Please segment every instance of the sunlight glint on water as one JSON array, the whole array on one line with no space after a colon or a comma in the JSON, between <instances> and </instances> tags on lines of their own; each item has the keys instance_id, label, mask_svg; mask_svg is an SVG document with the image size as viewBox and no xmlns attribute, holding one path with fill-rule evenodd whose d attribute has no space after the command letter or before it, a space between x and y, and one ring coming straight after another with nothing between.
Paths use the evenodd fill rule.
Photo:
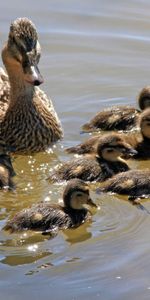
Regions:
<instances>
[{"instance_id":1,"label":"sunlight glint on water","mask_svg":"<svg viewBox=\"0 0 150 300\"><path fill-rule=\"evenodd\" d=\"M81 125L88 121L97 111L110 105L123 104L137 105L136 100L138 93L143 86L149 84L150 72L150 37L149 33L150 25L150 5L149 1L136 0L126 1L73 0L50 0L32 2L27 0L23 3L17 0L12 1L6 0L0 6L1 48L7 38L10 22L17 17L26 16L32 19L37 27L42 48L42 57L40 63L40 69L45 81L42 87L52 99L63 124L64 132L64 140L50 151L26 157L21 156L15 157L13 164L17 174L16 179L17 193L0 193L0 226L3 227L8 219L18 211L38 201L45 201L56 202L60 201L64 185L52 185L46 180L50 169L60 162L68 159L68 155L63 152L64 147L74 145L88 136L80 133ZM142 300L149 299L150 295L149 264L150 256L149 252L150 237L149 233L150 221L149 215L137 209L126 201L124 197L97 195L92 191L92 197L101 207L93 217L93 222L83 225L74 231L66 230L53 239L31 232L11 235L1 230L0 235L0 279L1 299L22 300L29 298L46 299L46 298L71 300L86 299L131 299ZM131 162L132 168L141 168L150 167L150 162ZM150 211L150 204L148 200L142 204Z\"/></svg>"}]
</instances>

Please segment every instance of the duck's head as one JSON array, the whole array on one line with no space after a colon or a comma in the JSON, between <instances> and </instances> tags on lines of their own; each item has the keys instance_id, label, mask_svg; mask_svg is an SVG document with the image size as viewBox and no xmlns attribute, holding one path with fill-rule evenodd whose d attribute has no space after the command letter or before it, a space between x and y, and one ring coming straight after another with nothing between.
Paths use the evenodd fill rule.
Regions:
<instances>
[{"instance_id":1,"label":"duck's head","mask_svg":"<svg viewBox=\"0 0 150 300\"><path fill-rule=\"evenodd\" d=\"M1 138L0 140L0 164L7 168L9 172L11 177L15 176L16 174L12 165L10 154L12 152L14 152L14 148L8 145L6 145L6 144Z\"/></svg>"},{"instance_id":2,"label":"duck's head","mask_svg":"<svg viewBox=\"0 0 150 300\"><path fill-rule=\"evenodd\" d=\"M117 134L113 133L115 134L104 135L106 136L99 138L97 146L97 156L102 158L108 161L116 161L122 156L131 156L137 154L137 151L132 148L129 144L125 142L121 135Z\"/></svg>"},{"instance_id":3,"label":"duck's head","mask_svg":"<svg viewBox=\"0 0 150 300\"><path fill-rule=\"evenodd\" d=\"M147 86L143 88L140 93L138 97L138 101L140 109L143 110L149 107L150 107L150 86Z\"/></svg>"},{"instance_id":4,"label":"duck's head","mask_svg":"<svg viewBox=\"0 0 150 300\"><path fill-rule=\"evenodd\" d=\"M8 40L2 51L2 58L8 72L9 74L9 68L10 64L16 71L21 67L23 75L24 76L24 80L30 84L35 85L40 85L43 81L43 79L38 68L38 64L40 57L41 51L37 33L35 26L29 19L25 18L18 18L11 24L10 29Z\"/></svg>"},{"instance_id":5,"label":"duck's head","mask_svg":"<svg viewBox=\"0 0 150 300\"><path fill-rule=\"evenodd\" d=\"M97 205L92 201L90 197L89 188L87 184L83 181L79 179L73 179L68 182L63 194L63 199L65 207L67 207L73 209L80 210L86 207L84 206L86 205L94 207L97 207Z\"/></svg>"},{"instance_id":6,"label":"duck's head","mask_svg":"<svg viewBox=\"0 0 150 300\"><path fill-rule=\"evenodd\" d=\"M146 110L142 112L140 117L139 124L141 131L141 132L144 137L145 138L150 139L150 108L147 108Z\"/></svg>"}]
</instances>

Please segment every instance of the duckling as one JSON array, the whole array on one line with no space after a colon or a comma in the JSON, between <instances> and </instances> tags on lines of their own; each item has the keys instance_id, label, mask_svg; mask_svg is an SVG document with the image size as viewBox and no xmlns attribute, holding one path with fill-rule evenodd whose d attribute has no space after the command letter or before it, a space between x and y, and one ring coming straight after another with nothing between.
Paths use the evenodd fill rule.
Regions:
<instances>
[{"instance_id":1,"label":"duckling","mask_svg":"<svg viewBox=\"0 0 150 300\"><path fill-rule=\"evenodd\" d=\"M53 233L54 229L56 231L69 228L74 228L79 226L86 221L91 219L91 214L85 206L97 207L90 197L89 188L87 184L81 180L77 179L74 179L69 181L64 191L63 196L63 200L64 206L60 206L60 205L41 202L42 203L35 204L30 208L25 209L15 215L13 219L9 221L4 228L5 230L9 230L12 232L25 230L29 230L40 231L44 233Z\"/></svg>"},{"instance_id":2,"label":"duckling","mask_svg":"<svg viewBox=\"0 0 150 300\"><path fill-rule=\"evenodd\" d=\"M68 180L72 178L79 178L85 181L103 181L117 173L129 170L129 166L127 164L120 156L125 155L133 155L137 152L128 144L116 133L112 134L106 135L98 139L96 155L89 155L75 159L60 165L54 170L52 172L49 179L53 181Z\"/></svg>"},{"instance_id":3,"label":"duckling","mask_svg":"<svg viewBox=\"0 0 150 300\"><path fill-rule=\"evenodd\" d=\"M11 147L7 146L1 139L0 142L0 189L15 189L15 186L13 182L12 177L15 176L15 172L12 165L11 159L9 153L11 149Z\"/></svg>"},{"instance_id":4,"label":"duckling","mask_svg":"<svg viewBox=\"0 0 150 300\"><path fill-rule=\"evenodd\" d=\"M107 109L103 111L98 112L90 121L89 123L83 125L83 131L86 132L90 132L98 130L105 130L103 131L112 130L130 130L134 127L136 126L138 118L140 111L130 106L115 106L117 107L112 107ZM143 110L146 108L150 106L150 86L145 86L141 91L138 97L138 103L141 110Z\"/></svg>"},{"instance_id":5,"label":"duckling","mask_svg":"<svg viewBox=\"0 0 150 300\"><path fill-rule=\"evenodd\" d=\"M43 79L38 68L39 58L40 60L41 51L37 33L35 26L28 18L17 18L11 25L7 43L4 46L2 50L2 59L7 71L7 75L1 68L0 73L0 100L1 104L0 113L0 134L7 144L14 146L18 153L36 152L44 150L58 140L63 136L61 125L53 106L52 102L38 86L43 83Z\"/></svg>"},{"instance_id":6,"label":"duckling","mask_svg":"<svg viewBox=\"0 0 150 300\"><path fill-rule=\"evenodd\" d=\"M141 114L139 118L139 124L140 132L136 132L128 134L124 133L119 133L120 138L121 137L137 151L137 152L133 157L133 159L140 159L138 158L146 159L150 158L150 108L146 108ZM100 134L92 137L88 139L84 142L73 147L68 148L65 150L69 153L86 154L88 154L95 153L96 151L97 144L99 140L100 136Z\"/></svg>"},{"instance_id":7,"label":"duckling","mask_svg":"<svg viewBox=\"0 0 150 300\"><path fill-rule=\"evenodd\" d=\"M133 158L136 159L144 159L142 160L149 159L150 157L150 108L146 108L141 114L139 120L140 133L136 134L135 133L130 135L125 135L125 141L131 145L137 152Z\"/></svg>"},{"instance_id":8,"label":"duckling","mask_svg":"<svg viewBox=\"0 0 150 300\"><path fill-rule=\"evenodd\" d=\"M106 192L111 192L132 196L133 200L134 198L150 196L150 171L148 170L131 170L129 171L120 173L107 180L102 187L103 188L98 189L99 191Z\"/></svg>"}]
</instances>

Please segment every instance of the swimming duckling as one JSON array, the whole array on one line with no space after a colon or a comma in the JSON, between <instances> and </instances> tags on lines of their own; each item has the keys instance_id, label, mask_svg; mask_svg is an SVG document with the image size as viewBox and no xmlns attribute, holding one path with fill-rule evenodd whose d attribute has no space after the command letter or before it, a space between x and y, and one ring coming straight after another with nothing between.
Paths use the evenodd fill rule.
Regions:
<instances>
[{"instance_id":1,"label":"swimming duckling","mask_svg":"<svg viewBox=\"0 0 150 300\"><path fill-rule=\"evenodd\" d=\"M0 189L14 189L15 187L14 183L13 182L12 177L15 176L15 172L12 165L11 159L9 153L11 149L11 147L8 147L1 139L0 141Z\"/></svg>"},{"instance_id":2,"label":"swimming duckling","mask_svg":"<svg viewBox=\"0 0 150 300\"><path fill-rule=\"evenodd\" d=\"M98 112L90 121L89 123L83 125L83 131L88 132L99 130L130 130L134 127L136 126L138 118L140 111L130 106L115 106L117 107L112 107L107 109L103 111ZM143 88L139 95L138 99L138 103L141 110L143 110L148 107L150 106L150 86L148 86Z\"/></svg>"},{"instance_id":3,"label":"swimming duckling","mask_svg":"<svg viewBox=\"0 0 150 300\"><path fill-rule=\"evenodd\" d=\"M133 197L133 199L136 198L145 196L146 198L146 195L150 197L150 171L148 170L132 170L118 174L107 180L102 188L98 189L99 191L108 192L112 192L120 194L128 195Z\"/></svg>"},{"instance_id":4,"label":"swimming duckling","mask_svg":"<svg viewBox=\"0 0 150 300\"><path fill-rule=\"evenodd\" d=\"M117 173L129 170L129 167L125 161L120 157L126 154L127 155L133 155L137 152L131 148L133 147L128 144L116 133L112 134L106 135L98 139L96 154L82 157L75 159L60 165L59 167L52 172L49 178L53 181L68 180L72 178L79 178L86 181L103 181Z\"/></svg>"},{"instance_id":5,"label":"swimming duckling","mask_svg":"<svg viewBox=\"0 0 150 300\"><path fill-rule=\"evenodd\" d=\"M136 159L146 159L150 158L150 108L148 108L142 112L140 116L139 121L140 133L136 133L129 135L125 135L125 141L131 145L137 152L133 158Z\"/></svg>"},{"instance_id":6,"label":"swimming duckling","mask_svg":"<svg viewBox=\"0 0 150 300\"><path fill-rule=\"evenodd\" d=\"M60 205L41 202L42 203L35 204L30 208L25 209L15 215L13 219L9 221L4 228L5 230L9 230L12 232L25 230L29 230L40 231L44 233L53 233L54 229L56 231L69 228L74 228L79 226L86 221L91 219L91 214L85 206L97 207L97 205L92 201L90 197L89 188L87 184L81 180L77 179L74 179L69 181L65 189L64 188L63 198L64 206L60 206Z\"/></svg>"},{"instance_id":7,"label":"swimming duckling","mask_svg":"<svg viewBox=\"0 0 150 300\"><path fill-rule=\"evenodd\" d=\"M61 125L50 99L48 99L44 92L37 87L39 85L43 83L43 79L38 68L38 65L41 53L40 45L38 41L38 37L36 29L33 23L28 18L17 18L11 25L7 43L4 46L2 52L2 59L7 71L8 75L0 68L0 128L0 133L6 143L15 147L16 151L21 153L42 151L62 137L62 130Z\"/></svg>"},{"instance_id":8,"label":"swimming duckling","mask_svg":"<svg viewBox=\"0 0 150 300\"><path fill-rule=\"evenodd\" d=\"M136 153L133 157L133 159L140 159L138 158L146 159L150 158L150 108L146 108L141 114L139 118L139 122L140 132L136 132L128 134L122 133L119 134L120 138L121 137L137 151L137 155ZM71 147L65 150L69 153L85 154L90 153L94 153L96 152L96 148L100 137L100 134L92 137L86 140L82 143L77 145L78 146Z\"/></svg>"}]
</instances>

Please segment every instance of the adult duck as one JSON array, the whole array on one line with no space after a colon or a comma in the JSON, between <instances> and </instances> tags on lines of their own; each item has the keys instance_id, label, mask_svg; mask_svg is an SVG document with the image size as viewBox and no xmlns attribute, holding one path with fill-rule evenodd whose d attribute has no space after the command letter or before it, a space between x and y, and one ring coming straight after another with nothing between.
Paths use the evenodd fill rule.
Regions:
<instances>
[{"instance_id":1,"label":"adult duck","mask_svg":"<svg viewBox=\"0 0 150 300\"><path fill-rule=\"evenodd\" d=\"M38 68L38 65L41 53L37 32L34 24L28 18L18 18L11 24L8 39L2 50L2 59L6 68L7 74L1 69L0 74L0 134L7 144L14 146L17 152L21 153L36 152L44 150L62 137L62 130L61 125L53 106L52 102L38 86L43 82L43 79Z\"/></svg>"}]
</instances>

